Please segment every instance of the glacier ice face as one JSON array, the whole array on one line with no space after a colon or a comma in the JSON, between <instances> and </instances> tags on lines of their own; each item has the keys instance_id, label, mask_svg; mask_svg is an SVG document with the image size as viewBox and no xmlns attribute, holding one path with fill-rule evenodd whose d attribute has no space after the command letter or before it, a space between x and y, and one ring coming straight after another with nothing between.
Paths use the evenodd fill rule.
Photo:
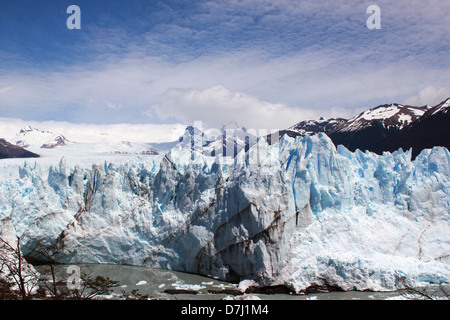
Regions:
<instances>
[{"instance_id":1,"label":"glacier ice face","mask_svg":"<svg viewBox=\"0 0 450 320\"><path fill-rule=\"evenodd\" d=\"M263 285L283 284L297 291L315 284L335 285L347 290L354 289L393 290L403 275L416 282L450 282L450 156L447 149L438 147L424 151L412 162L410 152L397 151L379 156L369 152L351 152L340 145L337 149L325 134L292 139L286 136L277 144L268 145L262 138L246 152L242 151L233 159L207 156L180 144L163 156L135 158L117 164L113 161L84 166L67 166L64 159L57 165L45 165L40 158L35 165L6 166L0 186L0 219L10 219L17 233L25 241L24 252L37 240L54 246L56 259L62 262L92 262L146 265L202 274L230 281L251 280ZM16 169L19 175L7 171Z\"/></svg>"}]
</instances>

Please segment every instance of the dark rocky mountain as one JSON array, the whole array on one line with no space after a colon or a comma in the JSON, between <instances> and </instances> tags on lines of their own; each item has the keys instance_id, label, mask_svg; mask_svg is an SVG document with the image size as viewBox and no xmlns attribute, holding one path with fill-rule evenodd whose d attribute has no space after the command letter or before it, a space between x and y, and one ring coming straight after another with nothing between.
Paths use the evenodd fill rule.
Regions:
<instances>
[{"instance_id":1,"label":"dark rocky mountain","mask_svg":"<svg viewBox=\"0 0 450 320\"><path fill-rule=\"evenodd\" d=\"M412 149L412 157L414 158L424 149L436 146L443 146L450 150L450 97L429 110L421 117L416 121L407 126L401 130L383 139L372 151L379 153L383 151L394 151L400 148L404 150Z\"/></svg>"},{"instance_id":2,"label":"dark rocky mountain","mask_svg":"<svg viewBox=\"0 0 450 320\"><path fill-rule=\"evenodd\" d=\"M316 120L303 121L285 130L280 131L280 136L286 134L292 137L299 135L309 135L324 132L331 138L335 145L343 145L351 151L358 149L363 151L368 150L380 154L384 151L394 151L400 148L404 150L412 149L413 159L425 148L430 148L434 146L443 146L449 148L450 144L450 110L450 98L433 107L426 106L419 107L399 104L386 104L367 110L348 120L342 118L316 121Z\"/></svg>"},{"instance_id":3,"label":"dark rocky mountain","mask_svg":"<svg viewBox=\"0 0 450 320\"><path fill-rule=\"evenodd\" d=\"M36 154L26 150L20 146L14 145L8 142L4 139L0 137L0 159L11 158L25 158L38 157L40 156Z\"/></svg>"},{"instance_id":4,"label":"dark rocky mountain","mask_svg":"<svg viewBox=\"0 0 450 320\"><path fill-rule=\"evenodd\" d=\"M280 130L280 136L286 134L293 137L300 135L310 135L322 132L330 133L335 131L340 125L344 124L348 120L341 118L324 120L322 117L320 120L309 120L300 122L293 126L285 130Z\"/></svg>"},{"instance_id":5,"label":"dark rocky mountain","mask_svg":"<svg viewBox=\"0 0 450 320\"><path fill-rule=\"evenodd\" d=\"M365 111L341 124L328 134L336 145L342 144L352 151L358 149L363 150L378 151L380 143L385 139L397 133L410 124L414 122L424 115L428 107L416 107L397 104L391 104L389 105L382 105Z\"/></svg>"}]
</instances>

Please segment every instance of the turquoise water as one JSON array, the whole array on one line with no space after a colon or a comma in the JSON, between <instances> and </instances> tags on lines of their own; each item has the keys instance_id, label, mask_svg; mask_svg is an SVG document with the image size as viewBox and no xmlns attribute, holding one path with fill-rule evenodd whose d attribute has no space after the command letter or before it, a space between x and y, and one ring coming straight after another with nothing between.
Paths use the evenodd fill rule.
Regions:
<instances>
[{"instance_id":1,"label":"turquoise water","mask_svg":"<svg viewBox=\"0 0 450 320\"><path fill-rule=\"evenodd\" d=\"M213 290L233 289L236 285L206 277L181 272L144 267L121 265L95 264L89 265L79 265L82 273L88 274L92 277L99 275L109 278L113 280L119 281L119 286L113 289L113 293L105 297L111 299L120 299L122 296L122 292L130 293L134 290L138 290L139 294L146 295L152 298L170 300L219 300L232 297L232 295L221 293L220 294L207 292ZM280 294L248 294L244 297L251 298L258 298L264 300L369 300L402 299L402 296L397 292L364 292L351 291L347 292L335 292L304 295ZM58 265L56 270L57 280L64 284L73 273L67 273L68 265ZM168 289L189 290L197 292L196 294L187 293L177 294L164 293ZM41 274L43 278L49 278L48 266L37 266L36 268Z\"/></svg>"}]
</instances>

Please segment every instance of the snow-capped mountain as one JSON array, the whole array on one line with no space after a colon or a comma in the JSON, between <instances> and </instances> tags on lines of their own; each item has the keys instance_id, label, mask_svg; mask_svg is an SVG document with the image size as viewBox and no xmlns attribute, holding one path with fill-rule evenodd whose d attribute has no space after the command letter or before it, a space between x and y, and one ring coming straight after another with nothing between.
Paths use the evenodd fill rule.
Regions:
<instances>
[{"instance_id":1,"label":"snow-capped mountain","mask_svg":"<svg viewBox=\"0 0 450 320\"><path fill-rule=\"evenodd\" d=\"M0 118L0 136L10 142L26 148L30 151L43 157L59 159L63 156L67 158L88 156L93 157L103 157L111 155L154 155L167 152L171 148L178 143L177 139L184 131L187 126L179 124L113 124L107 125L83 124L49 121L40 122L17 119Z\"/></svg>"},{"instance_id":2,"label":"snow-capped mountain","mask_svg":"<svg viewBox=\"0 0 450 320\"><path fill-rule=\"evenodd\" d=\"M195 150L205 155L210 156L224 155L233 158L243 149L247 150L257 139L256 132L253 133L233 122L223 125L221 129L205 129L192 126L188 126L184 134L179 139L179 143L184 146L190 146L192 150Z\"/></svg>"},{"instance_id":3,"label":"snow-capped mountain","mask_svg":"<svg viewBox=\"0 0 450 320\"><path fill-rule=\"evenodd\" d=\"M400 148L406 150L414 146L412 157L416 156L425 148L436 146L450 146L450 135L445 131L449 124L444 124L444 119L438 120L438 115L443 118L448 110L450 98L433 107L427 105L419 107L399 104L385 104L364 111L350 119L336 119L303 121L285 130L280 131L281 135L286 134L291 137L315 134L321 132L325 133L331 138L335 145L343 145L351 151L358 149L372 151L380 154L384 151L394 151ZM426 118L429 127L426 134L413 134L413 132L426 130L421 128ZM442 125L438 124L443 121Z\"/></svg>"},{"instance_id":4,"label":"snow-capped mountain","mask_svg":"<svg viewBox=\"0 0 450 320\"><path fill-rule=\"evenodd\" d=\"M386 139L393 134L400 131L407 126L419 119L427 111L427 107L417 107L393 104L383 105L367 110L335 127L332 132L327 133L336 145L342 144L352 151L357 149L375 151L378 147L383 139Z\"/></svg>"},{"instance_id":5,"label":"snow-capped mountain","mask_svg":"<svg viewBox=\"0 0 450 320\"><path fill-rule=\"evenodd\" d=\"M16 136L16 145L26 148L31 148L35 149L40 148L52 149L58 147L65 146L71 142L62 135L58 133L54 133L50 131L42 131L38 129L28 126L20 130L20 131Z\"/></svg>"},{"instance_id":6,"label":"snow-capped mountain","mask_svg":"<svg viewBox=\"0 0 450 320\"><path fill-rule=\"evenodd\" d=\"M448 98L440 103L430 110L429 115L446 114L449 112L450 108L450 98Z\"/></svg>"},{"instance_id":7,"label":"snow-capped mountain","mask_svg":"<svg viewBox=\"0 0 450 320\"><path fill-rule=\"evenodd\" d=\"M334 118L326 120L322 118L319 120L310 120L302 121L291 127L282 132L283 134L287 134L292 137L299 135L303 135L302 136L315 134L321 132L330 133L334 131L339 126L348 120L341 118L334 119Z\"/></svg>"},{"instance_id":8,"label":"snow-capped mountain","mask_svg":"<svg viewBox=\"0 0 450 320\"><path fill-rule=\"evenodd\" d=\"M101 155L107 154L126 155L156 155L167 152L177 144L190 145L197 150L208 156L227 155L233 158L239 152L256 141L256 136L252 133L234 123L228 123L220 129L209 128L209 129L198 128L193 126L187 126L184 133L176 140L170 142L160 143L149 143L137 142L126 140L119 140L107 133L103 133L98 136L92 136L91 141L75 142L67 139L64 135L27 126L23 128L13 137L17 145L28 148L36 153L56 157L80 155L88 155L92 156L96 154Z\"/></svg>"},{"instance_id":9,"label":"snow-capped mountain","mask_svg":"<svg viewBox=\"0 0 450 320\"><path fill-rule=\"evenodd\" d=\"M393 129L401 129L420 118L428 109L428 106L421 107L417 107L398 104L388 104L375 107L365 111L348 120L343 118L331 119L326 120L322 118L319 120L312 120L302 121L291 127L285 130L293 133L292 136L301 135L309 135L321 132L328 134L339 132L354 132L366 129L373 126L380 127L388 130Z\"/></svg>"},{"instance_id":10,"label":"snow-capped mountain","mask_svg":"<svg viewBox=\"0 0 450 320\"><path fill-rule=\"evenodd\" d=\"M400 130L420 118L427 110L428 106L424 107L418 107L396 104L391 104L387 105L381 105L365 111L354 117L346 121L341 123L334 128L332 132L348 132L364 130L371 126L380 126L388 130L391 129L398 129Z\"/></svg>"},{"instance_id":11,"label":"snow-capped mountain","mask_svg":"<svg viewBox=\"0 0 450 320\"><path fill-rule=\"evenodd\" d=\"M431 108L418 119L398 132L396 132L382 140L373 151L380 153L384 151L394 151L401 147L404 150L412 148L412 155L414 159L423 149L439 146L450 148L450 98L443 101L437 105Z\"/></svg>"},{"instance_id":12,"label":"snow-capped mountain","mask_svg":"<svg viewBox=\"0 0 450 320\"><path fill-rule=\"evenodd\" d=\"M37 153L42 153L48 156L53 154L59 157L73 154L77 152L87 154L108 154L106 153L117 154L158 155L158 151L149 144L137 143L126 141L116 141L109 138L107 134L104 134L99 137L93 137L91 143L79 143L71 141L61 134L48 131L44 131L28 126L19 131L16 135L16 145L29 148ZM40 149L54 149L58 147L58 151L45 151Z\"/></svg>"}]
</instances>

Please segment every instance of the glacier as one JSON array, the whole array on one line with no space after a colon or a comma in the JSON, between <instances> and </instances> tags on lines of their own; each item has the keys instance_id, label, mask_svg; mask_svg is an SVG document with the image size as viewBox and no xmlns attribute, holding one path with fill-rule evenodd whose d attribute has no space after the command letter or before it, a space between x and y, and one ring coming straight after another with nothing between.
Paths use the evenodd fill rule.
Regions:
<instances>
[{"instance_id":1,"label":"glacier","mask_svg":"<svg viewBox=\"0 0 450 320\"><path fill-rule=\"evenodd\" d=\"M261 138L247 150L242 150L233 158L204 155L186 145L179 144L163 155L102 160L94 162L79 162L64 158L58 163L50 163L43 159L3 162L0 175L0 221L10 221L16 235L20 236L25 254L31 254L35 241L51 246L56 260L62 263L107 263L141 265L200 274L236 283L245 281L261 286L284 285L296 293L315 285L335 286L345 290L396 290L404 277L416 285L450 282L450 155L447 149L440 147L425 150L412 162L411 151L398 151L381 155L359 151L351 152L342 146L335 147L325 133L309 136L292 138L285 136L277 143L269 144Z\"/></svg>"}]
</instances>

